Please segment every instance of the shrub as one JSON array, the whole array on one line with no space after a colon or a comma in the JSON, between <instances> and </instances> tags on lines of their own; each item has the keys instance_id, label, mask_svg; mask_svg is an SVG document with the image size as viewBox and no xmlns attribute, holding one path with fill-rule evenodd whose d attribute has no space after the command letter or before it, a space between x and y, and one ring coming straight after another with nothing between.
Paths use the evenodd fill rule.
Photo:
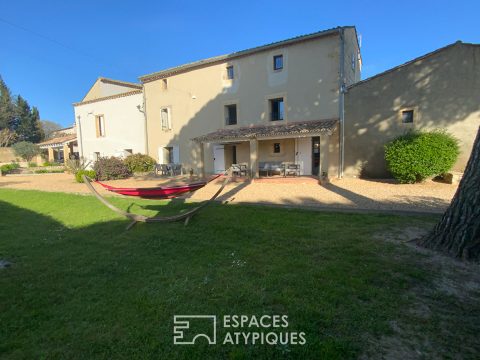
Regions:
<instances>
[{"instance_id":1,"label":"shrub","mask_svg":"<svg viewBox=\"0 0 480 360\"><path fill-rule=\"evenodd\" d=\"M82 158L78 159L69 159L65 162L65 166L68 172L74 174L81 170L85 170L90 164L92 162L88 161L87 161Z\"/></svg>"},{"instance_id":2,"label":"shrub","mask_svg":"<svg viewBox=\"0 0 480 360\"><path fill-rule=\"evenodd\" d=\"M37 167L38 166L37 163L33 162L29 162L28 165L29 168Z\"/></svg>"},{"instance_id":3,"label":"shrub","mask_svg":"<svg viewBox=\"0 0 480 360\"><path fill-rule=\"evenodd\" d=\"M150 156L138 153L139 154L135 154L127 156L124 162L128 168L132 173L143 172L150 172L154 170L156 164L156 160L151 157Z\"/></svg>"},{"instance_id":4,"label":"shrub","mask_svg":"<svg viewBox=\"0 0 480 360\"><path fill-rule=\"evenodd\" d=\"M39 169L34 171L35 174L55 173L62 173L65 171L62 169Z\"/></svg>"},{"instance_id":5,"label":"shrub","mask_svg":"<svg viewBox=\"0 0 480 360\"><path fill-rule=\"evenodd\" d=\"M108 180L123 179L127 178L132 174L128 168L121 159L113 157L108 158L104 157L96 161L93 168L96 172L97 178L99 180Z\"/></svg>"},{"instance_id":6,"label":"shrub","mask_svg":"<svg viewBox=\"0 0 480 360\"><path fill-rule=\"evenodd\" d=\"M9 163L11 164L6 164L1 166L0 169L1 174L4 175L9 174L7 173L13 172L11 171L17 169L21 166L17 163Z\"/></svg>"},{"instance_id":7,"label":"shrub","mask_svg":"<svg viewBox=\"0 0 480 360\"><path fill-rule=\"evenodd\" d=\"M84 182L82 176L83 175L85 175L92 179L95 179L96 177L96 172L93 170L80 170L75 173L75 178L78 183L82 183Z\"/></svg>"},{"instance_id":8,"label":"shrub","mask_svg":"<svg viewBox=\"0 0 480 360\"><path fill-rule=\"evenodd\" d=\"M46 161L41 165L44 167L54 166L57 164L47 161Z\"/></svg>"},{"instance_id":9,"label":"shrub","mask_svg":"<svg viewBox=\"0 0 480 360\"><path fill-rule=\"evenodd\" d=\"M436 130L429 132L410 132L398 137L392 141L385 145L385 158L388 168L394 177L401 183L413 183L422 181L429 177L442 174L448 172L452 167L456 161L459 154L459 149L458 140L450 134L441 130Z\"/></svg>"},{"instance_id":10,"label":"shrub","mask_svg":"<svg viewBox=\"0 0 480 360\"><path fill-rule=\"evenodd\" d=\"M21 142L15 143L12 147L16 156L18 156L26 160L27 161L31 161L32 158L40 153L40 148L36 145L30 142L22 141Z\"/></svg>"}]
</instances>

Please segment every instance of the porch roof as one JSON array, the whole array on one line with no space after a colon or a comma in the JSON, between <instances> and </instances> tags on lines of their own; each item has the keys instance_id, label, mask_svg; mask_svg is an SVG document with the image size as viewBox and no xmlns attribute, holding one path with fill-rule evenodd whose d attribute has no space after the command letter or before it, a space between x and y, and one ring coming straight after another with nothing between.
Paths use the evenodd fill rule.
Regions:
<instances>
[{"instance_id":1,"label":"porch roof","mask_svg":"<svg viewBox=\"0 0 480 360\"><path fill-rule=\"evenodd\" d=\"M56 147L60 147L64 145L64 144L68 144L77 140L77 138L76 134L71 134L67 135L53 138L38 144L39 147L45 149L43 148Z\"/></svg>"},{"instance_id":2,"label":"porch roof","mask_svg":"<svg viewBox=\"0 0 480 360\"><path fill-rule=\"evenodd\" d=\"M220 141L237 140L249 140L261 138L272 138L280 136L289 136L296 137L313 136L322 134L331 135L337 127L338 119L330 119L326 120L320 120L296 122L290 122L286 124L276 125L257 125L246 127L242 127L223 129L219 129L216 131L191 139L194 141L205 143Z\"/></svg>"}]
</instances>

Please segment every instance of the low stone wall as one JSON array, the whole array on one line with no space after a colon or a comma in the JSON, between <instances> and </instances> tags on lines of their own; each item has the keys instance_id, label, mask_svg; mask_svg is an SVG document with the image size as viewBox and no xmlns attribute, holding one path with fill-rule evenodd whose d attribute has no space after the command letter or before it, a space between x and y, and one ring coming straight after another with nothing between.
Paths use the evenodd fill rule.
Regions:
<instances>
[{"instance_id":1,"label":"low stone wall","mask_svg":"<svg viewBox=\"0 0 480 360\"><path fill-rule=\"evenodd\" d=\"M1 147L0 150L0 163L10 163L14 161L16 161L16 157L12 148L8 147Z\"/></svg>"}]
</instances>

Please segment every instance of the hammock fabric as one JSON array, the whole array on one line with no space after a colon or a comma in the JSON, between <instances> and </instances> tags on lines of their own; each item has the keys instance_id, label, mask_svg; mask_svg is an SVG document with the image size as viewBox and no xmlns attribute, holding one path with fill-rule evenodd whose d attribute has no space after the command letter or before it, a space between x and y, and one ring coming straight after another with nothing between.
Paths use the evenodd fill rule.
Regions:
<instances>
[{"instance_id":1,"label":"hammock fabric","mask_svg":"<svg viewBox=\"0 0 480 360\"><path fill-rule=\"evenodd\" d=\"M197 190L205 186L209 182L214 180L218 178L222 174L219 174L214 177L208 181L198 182L184 185L161 187L139 188L120 188L111 186L98 181L95 182L100 185L109 191L128 196L135 196L145 198L173 198L182 194L185 193Z\"/></svg>"},{"instance_id":2,"label":"hammock fabric","mask_svg":"<svg viewBox=\"0 0 480 360\"><path fill-rule=\"evenodd\" d=\"M231 175L230 168L225 174L226 176L222 184L215 194L210 199L203 202L191 209L180 214L171 216L159 216L149 217L142 215L123 211L112 204L99 194L92 185L92 181L87 175L82 175L85 184L97 199L113 211L133 221L127 226L126 230L128 230L138 222L148 222L146 223L154 222L158 223L173 222L183 220L185 221L185 225L187 225L190 219L194 214L217 198L230 180ZM213 178L215 179L222 175L221 174ZM204 186L208 182L205 182Z\"/></svg>"}]
</instances>

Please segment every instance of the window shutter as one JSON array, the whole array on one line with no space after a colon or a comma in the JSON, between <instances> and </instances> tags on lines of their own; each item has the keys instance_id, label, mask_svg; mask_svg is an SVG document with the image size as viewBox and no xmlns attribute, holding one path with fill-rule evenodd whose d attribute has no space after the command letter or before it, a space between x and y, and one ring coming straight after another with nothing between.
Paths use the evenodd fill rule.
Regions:
<instances>
[{"instance_id":1,"label":"window shutter","mask_svg":"<svg viewBox=\"0 0 480 360\"><path fill-rule=\"evenodd\" d=\"M177 164L180 163L179 152L179 146L173 146L173 163Z\"/></svg>"},{"instance_id":2,"label":"window shutter","mask_svg":"<svg viewBox=\"0 0 480 360\"><path fill-rule=\"evenodd\" d=\"M96 137L99 137L100 136L99 121L99 117L95 117L96 134Z\"/></svg>"},{"instance_id":3,"label":"window shutter","mask_svg":"<svg viewBox=\"0 0 480 360\"><path fill-rule=\"evenodd\" d=\"M164 160L164 147L162 146L161 145L158 149L158 162L159 164L163 164L165 163Z\"/></svg>"}]
</instances>

